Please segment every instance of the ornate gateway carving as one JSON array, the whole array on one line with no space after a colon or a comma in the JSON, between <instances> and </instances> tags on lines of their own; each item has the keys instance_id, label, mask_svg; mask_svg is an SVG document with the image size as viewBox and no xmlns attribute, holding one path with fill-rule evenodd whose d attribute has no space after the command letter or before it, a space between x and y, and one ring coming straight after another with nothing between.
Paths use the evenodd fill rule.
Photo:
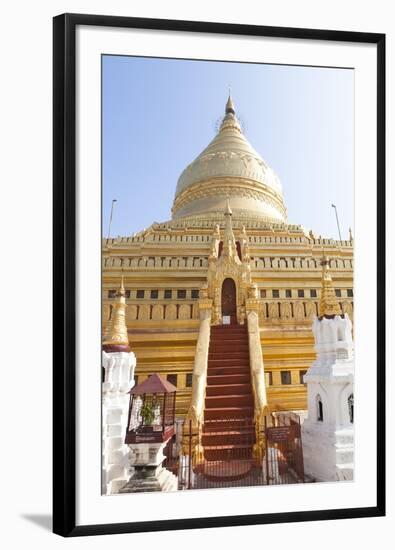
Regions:
<instances>
[{"instance_id":1,"label":"ornate gateway carving","mask_svg":"<svg viewBox=\"0 0 395 550\"><path fill-rule=\"evenodd\" d=\"M225 225L222 248L220 251L220 244L221 238L219 225L216 225L212 238L209 260L208 261L209 265L207 277L207 283L202 286L200 293L201 299L209 299L213 301L212 320L212 324L221 324L224 312L222 312L222 290L225 279L230 279L234 281L236 295L235 299L236 303L236 317L238 323L243 324L245 320L246 312L246 299L255 300L259 301L257 287L252 284L251 275L251 261L249 253L248 240L245 229L243 226L240 233L240 243L241 259L239 256L237 249L231 221L232 213L228 199L227 208L225 214Z\"/></svg>"}]
</instances>

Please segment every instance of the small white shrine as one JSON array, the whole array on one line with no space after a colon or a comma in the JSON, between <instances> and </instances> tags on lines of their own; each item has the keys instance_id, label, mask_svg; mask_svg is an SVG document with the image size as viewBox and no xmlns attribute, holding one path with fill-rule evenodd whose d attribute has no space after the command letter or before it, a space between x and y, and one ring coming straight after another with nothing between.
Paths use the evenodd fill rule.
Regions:
<instances>
[{"instance_id":1,"label":"small white shrine","mask_svg":"<svg viewBox=\"0 0 395 550\"><path fill-rule=\"evenodd\" d=\"M314 320L313 327L317 357L305 376L303 381L307 384L308 398L308 416L302 426L302 437L305 474L314 481L329 481L352 480L354 468L354 360L352 330L352 324L347 314L342 315L336 298L328 268L328 260L324 259L322 263L323 267L322 286L320 304L320 317Z\"/></svg>"},{"instance_id":2,"label":"small white shrine","mask_svg":"<svg viewBox=\"0 0 395 550\"><path fill-rule=\"evenodd\" d=\"M129 407L129 392L134 385L134 372L136 364L135 354L130 350L125 319L126 304L123 280L117 293L104 338L102 349L102 367L104 371L104 378L102 386L102 495L117 494L120 489L128 480L131 474L129 457L130 451L128 447L124 442L127 424Z\"/></svg>"}]
</instances>

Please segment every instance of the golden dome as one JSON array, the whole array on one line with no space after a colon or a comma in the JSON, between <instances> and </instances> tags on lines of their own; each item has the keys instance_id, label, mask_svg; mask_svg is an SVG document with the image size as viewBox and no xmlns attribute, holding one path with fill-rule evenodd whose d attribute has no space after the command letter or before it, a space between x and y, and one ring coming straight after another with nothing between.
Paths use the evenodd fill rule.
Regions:
<instances>
[{"instance_id":1,"label":"golden dome","mask_svg":"<svg viewBox=\"0 0 395 550\"><path fill-rule=\"evenodd\" d=\"M282 188L277 176L245 138L236 115L232 98L229 96L226 106L225 115L217 135L206 148L182 173L178 181L172 212L174 219L199 216L222 218L227 199L230 195L235 218L251 217L258 218L277 223L286 222L286 209L283 201Z\"/></svg>"}]
</instances>

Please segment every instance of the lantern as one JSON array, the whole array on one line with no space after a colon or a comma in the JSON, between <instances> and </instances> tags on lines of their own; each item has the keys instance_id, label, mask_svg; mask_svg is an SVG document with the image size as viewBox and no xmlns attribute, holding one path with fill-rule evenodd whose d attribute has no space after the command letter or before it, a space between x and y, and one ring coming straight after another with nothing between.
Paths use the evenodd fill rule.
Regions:
<instances>
[{"instance_id":1,"label":"lantern","mask_svg":"<svg viewBox=\"0 0 395 550\"><path fill-rule=\"evenodd\" d=\"M168 381L163 379L157 374L153 374L148 379L134 387L129 392L130 396L129 413L125 442L126 444L147 443L159 443L164 442L171 438L175 432L175 415L176 387Z\"/></svg>"}]
</instances>

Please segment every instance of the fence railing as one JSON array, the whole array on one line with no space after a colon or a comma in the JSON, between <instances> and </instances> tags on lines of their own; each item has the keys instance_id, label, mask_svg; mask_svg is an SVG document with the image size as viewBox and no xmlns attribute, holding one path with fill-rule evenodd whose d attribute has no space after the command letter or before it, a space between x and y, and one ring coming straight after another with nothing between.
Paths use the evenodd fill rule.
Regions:
<instances>
[{"instance_id":1,"label":"fence railing","mask_svg":"<svg viewBox=\"0 0 395 550\"><path fill-rule=\"evenodd\" d=\"M178 490L252 486L295 483L304 482L303 458L299 415L288 413L267 416L262 435L265 442L265 449L263 459L259 459L253 451L257 436L254 423L252 418L229 418L206 421L203 426L193 426L192 421L184 422L182 429L182 441L177 441L175 436L168 442L164 450L166 458L163 466L178 476Z\"/></svg>"},{"instance_id":2,"label":"fence railing","mask_svg":"<svg viewBox=\"0 0 395 550\"><path fill-rule=\"evenodd\" d=\"M300 418L297 414L291 412L273 415L265 423L265 434L266 450L265 454L266 474L266 484L284 484L304 482L304 470Z\"/></svg>"}]
</instances>

